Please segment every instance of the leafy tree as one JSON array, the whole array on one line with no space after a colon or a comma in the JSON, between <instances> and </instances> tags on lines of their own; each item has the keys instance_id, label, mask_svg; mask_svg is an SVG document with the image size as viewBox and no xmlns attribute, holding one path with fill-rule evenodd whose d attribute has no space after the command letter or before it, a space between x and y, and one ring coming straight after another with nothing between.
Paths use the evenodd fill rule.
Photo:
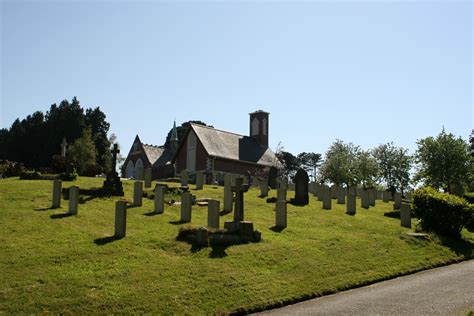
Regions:
<instances>
[{"instance_id":1,"label":"leafy tree","mask_svg":"<svg viewBox=\"0 0 474 316\"><path fill-rule=\"evenodd\" d=\"M316 179L317 172L317 168L321 165L322 161L322 159L321 154L319 154L311 152L303 152L297 155L297 157L299 165L302 166L303 169L308 172L313 179Z\"/></svg>"},{"instance_id":2,"label":"leafy tree","mask_svg":"<svg viewBox=\"0 0 474 316\"><path fill-rule=\"evenodd\" d=\"M73 144L69 146L67 153L67 158L74 163L79 174L83 174L90 168L96 164L96 151L92 136L91 128L86 128L83 132L82 136L76 140Z\"/></svg>"},{"instance_id":3,"label":"leafy tree","mask_svg":"<svg viewBox=\"0 0 474 316\"><path fill-rule=\"evenodd\" d=\"M402 147L395 147L392 141L391 143L383 144L378 146L372 150L372 154L376 159L380 169L380 174L381 178L392 192L398 189L403 193L404 189L408 187L410 179L410 171L412 164L412 157L408 154L408 150Z\"/></svg>"},{"instance_id":4,"label":"leafy tree","mask_svg":"<svg viewBox=\"0 0 474 316\"><path fill-rule=\"evenodd\" d=\"M106 115L98 107L94 109L90 108L86 110L85 119L84 117L86 126L90 128L92 132L93 139L97 153L97 164L102 167L105 171L109 170L111 165L111 153L110 148L111 144L109 140L107 135L109 130L110 124L106 120Z\"/></svg>"},{"instance_id":5,"label":"leafy tree","mask_svg":"<svg viewBox=\"0 0 474 316\"><path fill-rule=\"evenodd\" d=\"M283 174L289 178L293 177L299 167L299 162L297 158L292 154L283 150L282 150L278 152L277 151L276 156L279 160L283 166L283 170L281 170Z\"/></svg>"},{"instance_id":6,"label":"leafy tree","mask_svg":"<svg viewBox=\"0 0 474 316\"><path fill-rule=\"evenodd\" d=\"M360 150L360 148L352 143L345 144L342 140L336 140L330 147L326 153L325 159L320 168L320 181L322 182L329 181L336 185L343 186L341 185L352 186L358 184L357 163L357 156Z\"/></svg>"},{"instance_id":7,"label":"leafy tree","mask_svg":"<svg viewBox=\"0 0 474 316\"><path fill-rule=\"evenodd\" d=\"M461 138L457 138L451 133L447 134L443 128L442 132L436 137L428 137L417 141L418 148L415 155L417 166L416 181L421 180L426 184L438 189L442 188L445 192L461 194L468 183L469 179L473 172L473 161L470 152L469 144Z\"/></svg>"},{"instance_id":8,"label":"leafy tree","mask_svg":"<svg viewBox=\"0 0 474 316\"><path fill-rule=\"evenodd\" d=\"M362 185L364 189L370 188L374 188L378 180L379 170L379 166L376 159L371 155L370 151L359 150L355 153L356 157L355 164L355 169L354 167L356 182Z\"/></svg>"},{"instance_id":9,"label":"leafy tree","mask_svg":"<svg viewBox=\"0 0 474 316\"><path fill-rule=\"evenodd\" d=\"M471 132L470 137L469 135L470 147L471 156L473 156L474 158L474 128Z\"/></svg>"}]
</instances>

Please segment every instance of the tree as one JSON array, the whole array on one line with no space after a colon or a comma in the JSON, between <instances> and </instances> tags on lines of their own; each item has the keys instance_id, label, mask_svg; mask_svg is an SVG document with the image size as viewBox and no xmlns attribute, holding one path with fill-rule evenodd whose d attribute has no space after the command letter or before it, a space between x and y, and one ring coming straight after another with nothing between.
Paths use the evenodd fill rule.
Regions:
<instances>
[{"instance_id":1,"label":"tree","mask_svg":"<svg viewBox=\"0 0 474 316\"><path fill-rule=\"evenodd\" d=\"M410 177L410 171L412 164L412 157L408 153L408 149L394 146L393 142L380 145L372 150L372 154L376 159L380 169L380 174L381 178L385 183L388 189L394 192L398 189L403 193L404 189L409 185Z\"/></svg>"},{"instance_id":2,"label":"tree","mask_svg":"<svg viewBox=\"0 0 474 316\"><path fill-rule=\"evenodd\" d=\"M354 169L355 173L356 183L361 184L364 189L370 188L374 188L378 180L379 176L379 166L376 159L371 155L370 151L361 150L356 152L355 168Z\"/></svg>"},{"instance_id":3,"label":"tree","mask_svg":"<svg viewBox=\"0 0 474 316\"><path fill-rule=\"evenodd\" d=\"M98 107L94 109L90 108L86 110L86 113L84 118L86 126L90 128L92 132L92 135L97 154L97 164L102 167L103 171L109 170L111 165L111 153L110 148L111 144L107 136L109 130L110 124L106 120L106 115Z\"/></svg>"},{"instance_id":4,"label":"tree","mask_svg":"<svg viewBox=\"0 0 474 316\"><path fill-rule=\"evenodd\" d=\"M325 159L320 168L320 173L319 178L322 183L328 181L339 186L346 185L347 187L359 184L358 183L357 168L357 155L360 150L360 148L352 143L345 144L342 140L336 140L330 147L326 153Z\"/></svg>"},{"instance_id":5,"label":"tree","mask_svg":"<svg viewBox=\"0 0 474 316\"><path fill-rule=\"evenodd\" d=\"M299 165L306 171L308 172L313 179L316 179L317 172L317 168L321 165L322 161L322 159L321 154L313 153L314 152L305 153L307 152L303 152L297 155L297 157Z\"/></svg>"},{"instance_id":6,"label":"tree","mask_svg":"<svg viewBox=\"0 0 474 316\"><path fill-rule=\"evenodd\" d=\"M470 146L470 150L471 156L473 156L474 158L474 128L471 132L470 137L469 135Z\"/></svg>"},{"instance_id":7,"label":"tree","mask_svg":"<svg viewBox=\"0 0 474 316\"><path fill-rule=\"evenodd\" d=\"M415 155L417 166L417 170L415 179L423 181L425 185L429 185L437 189L442 188L445 192L461 194L466 186L473 172L473 161L470 152L469 144L461 138L457 138L451 133L447 134L443 128L442 132L436 137L428 137L417 141L418 148Z\"/></svg>"},{"instance_id":8,"label":"tree","mask_svg":"<svg viewBox=\"0 0 474 316\"><path fill-rule=\"evenodd\" d=\"M281 170L286 177L290 178L294 176L299 167L299 163L297 157L296 157L292 154L283 150L280 151L275 154L283 166L283 170Z\"/></svg>"},{"instance_id":9,"label":"tree","mask_svg":"<svg viewBox=\"0 0 474 316\"><path fill-rule=\"evenodd\" d=\"M96 151L94 143L92 137L92 133L90 128L86 128L83 132L82 136L76 140L73 144L69 146L67 153L67 158L74 163L79 174L83 174L91 167L95 166L96 162Z\"/></svg>"}]
</instances>

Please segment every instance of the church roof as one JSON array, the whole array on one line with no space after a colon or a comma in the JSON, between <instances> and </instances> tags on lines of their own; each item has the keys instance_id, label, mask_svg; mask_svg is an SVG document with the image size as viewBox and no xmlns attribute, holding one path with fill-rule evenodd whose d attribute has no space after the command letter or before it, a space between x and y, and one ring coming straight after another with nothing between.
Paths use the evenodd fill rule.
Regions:
<instances>
[{"instance_id":1,"label":"church roof","mask_svg":"<svg viewBox=\"0 0 474 316\"><path fill-rule=\"evenodd\" d=\"M211 156L218 157L226 159L237 160L260 164L262 165L273 166L279 164L278 160L273 152L269 147L261 145L257 140L251 137L220 130L213 128L195 124L191 124L191 126L207 152Z\"/></svg>"},{"instance_id":2,"label":"church roof","mask_svg":"<svg viewBox=\"0 0 474 316\"><path fill-rule=\"evenodd\" d=\"M142 146L149 161L152 165L160 158L165 150L164 147L160 146L151 145L142 143Z\"/></svg>"}]
</instances>

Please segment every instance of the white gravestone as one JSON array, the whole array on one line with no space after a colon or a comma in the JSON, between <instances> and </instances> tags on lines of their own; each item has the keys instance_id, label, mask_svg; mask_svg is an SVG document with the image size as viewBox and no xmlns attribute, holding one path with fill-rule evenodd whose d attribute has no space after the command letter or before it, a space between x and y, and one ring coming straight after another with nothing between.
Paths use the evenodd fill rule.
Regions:
<instances>
[{"instance_id":1,"label":"white gravestone","mask_svg":"<svg viewBox=\"0 0 474 316\"><path fill-rule=\"evenodd\" d=\"M61 190L62 184L61 180L54 180L53 185L52 207L53 208L58 208L60 207L61 199Z\"/></svg>"},{"instance_id":2,"label":"white gravestone","mask_svg":"<svg viewBox=\"0 0 474 316\"><path fill-rule=\"evenodd\" d=\"M135 206L142 206L143 188L143 182L141 181L135 181L134 184L133 204Z\"/></svg>"},{"instance_id":3,"label":"white gravestone","mask_svg":"<svg viewBox=\"0 0 474 316\"><path fill-rule=\"evenodd\" d=\"M191 218L192 200L192 196L190 192L183 192L181 196L181 222L186 223L187 223L191 222Z\"/></svg>"},{"instance_id":4,"label":"white gravestone","mask_svg":"<svg viewBox=\"0 0 474 316\"><path fill-rule=\"evenodd\" d=\"M279 228L286 228L287 226L287 202L285 201L277 201L276 204L276 211L275 215L276 217L276 221L275 226Z\"/></svg>"},{"instance_id":5,"label":"white gravestone","mask_svg":"<svg viewBox=\"0 0 474 316\"><path fill-rule=\"evenodd\" d=\"M219 221L220 217L219 208L219 201L211 199L209 200L208 201L208 227L218 229L219 227Z\"/></svg>"},{"instance_id":6,"label":"white gravestone","mask_svg":"<svg viewBox=\"0 0 474 316\"><path fill-rule=\"evenodd\" d=\"M229 174L225 174L224 177L224 211L227 212L232 212L233 208L233 193L231 190L231 177Z\"/></svg>"},{"instance_id":7,"label":"white gravestone","mask_svg":"<svg viewBox=\"0 0 474 316\"><path fill-rule=\"evenodd\" d=\"M155 187L154 208L154 212L158 214L162 214L164 211L164 206L165 192L166 188L162 186L157 186Z\"/></svg>"}]
</instances>

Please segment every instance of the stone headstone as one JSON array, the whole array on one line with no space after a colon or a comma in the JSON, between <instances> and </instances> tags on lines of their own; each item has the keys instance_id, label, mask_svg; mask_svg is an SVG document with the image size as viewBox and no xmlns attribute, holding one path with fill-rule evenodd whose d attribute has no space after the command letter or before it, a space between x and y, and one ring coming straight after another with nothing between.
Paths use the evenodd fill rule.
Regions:
<instances>
[{"instance_id":1,"label":"stone headstone","mask_svg":"<svg viewBox=\"0 0 474 316\"><path fill-rule=\"evenodd\" d=\"M291 191L295 191L295 184L294 183L290 183L289 186L289 190Z\"/></svg>"},{"instance_id":2,"label":"stone headstone","mask_svg":"<svg viewBox=\"0 0 474 316\"><path fill-rule=\"evenodd\" d=\"M243 183L243 179L241 178L237 178L235 184L232 188L232 192L235 192L234 218L234 221L244 221L244 193L248 191L248 185L244 185Z\"/></svg>"},{"instance_id":3,"label":"stone headstone","mask_svg":"<svg viewBox=\"0 0 474 316\"><path fill-rule=\"evenodd\" d=\"M410 205L405 203L402 203L400 207L400 213L401 225L402 227L411 228L411 212Z\"/></svg>"},{"instance_id":4,"label":"stone headstone","mask_svg":"<svg viewBox=\"0 0 474 316\"><path fill-rule=\"evenodd\" d=\"M332 193L332 189L328 187L326 187L322 190L321 195L322 195L323 209L330 210L331 208L332 201L331 199Z\"/></svg>"},{"instance_id":5,"label":"stone headstone","mask_svg":"<svg viewBox=\"0 0 474 316\"><path fill-rule=\"evenodd\" d=\"M338 186L334 185L333 185L330 190L330 195L331 199L336 199L337 197L337 191Z\"/></svg>"},{"instance_id":6,"label":"stone headstone","mask_svg":"<svg viewBox=\"0 0 474 316\"><path fill-rule=\"evenodd\" d=\"M367 209L369 208L369 194L367 190L361 190L360 192L361 206L362 208Z\"/></svg>"},{"instance_id":7,"label":"stone headstone","mask_svg":"<svg viewBox=\"0 0 474 316\"><path fill-rule=\"evenodd\" d=\"M287 226L287 202L285 201L277 201L276 204L275 221L275 226L278 228L286 228Z\"/></svg>"},{"instance_id":8,"label":"stone headstone","mask_svg":"<svg viewBox=\"0 0 474 316\"><path fill-rule=\"evenodd\" d=\"M315 182L309 182L308 187L308 193L313 194L313 196L316 196L317 195L316 184Z\"/></svg>"},{"instance_id":9,"label":"stone headstone","mask_svg":"<svg viewBox=\"0 0 474 316\"><path fill-rule=\"evenodd\" d=\"M187 169L183 169L181 172L181 186L188 186L188 171Z\"/></svg>"},{"instance_id":10,"label":"stone headstone","mask_svg":"<svg viewBox=\"0 0 474 316\"><path fill-rule=\"evenodd\" d=\"M277 189L277 202L280 201L286 201L287 197L287 190L283 188L281 189Z\"/></svg>"},{"instance_id":11,"label":"stone headstone","mask_svg":"<svg viewBox=\"0 0 474 316\"><path fill-rule=\"evenodd\" d=\"M196 171L196 190L201 190L203 189L204 179L204 173L202 171L198 171L197 173Z\"/></svg>"},{"instance_id":12,"label":"stone headstone","mask_svg":"<svg viewBox=\"0 0 474 316\"><path fill-rule=\"evenodd\" d=\"M144 175L144 184L145 188L149 188L151 187L152 169L150 168L145 168Z\"/></svg>"},{"instance_id":13,"label":"stone headstone","mask_svg":"<svg viewBox=\"0 0 474 316\"><path fill-rule=\"evenodd\" d=\"M376 190L372 188L367 190L368 194L369 204L371 206L375 206L376 196Z\"/></svg>"},{"instance_id":14,"label":"stone headstone","mask_svg":"<svg viewBox=\"0 0 474 316\"><path fill-rule=\"evenodd\" d=\"M66 157L66 153L67 145L68 145L66 141L66 139L64 136L61 144L61 157L65 158Z\"/></svg>"},{"instance_id":15,"label":"stone headstone","mask_svg":"<svg viewBox=\"0 0 474 316\"><path fill-rule=\"evenodd\" d=\"M337 197L337 204L345 204L345 189L343 187L339 187L339 185L336 189Z\"/></svg>"},{"instance_id":16,"label":"stone headstone","mask_svg":"<svg viewBox=\"0 0 474 316\"><path fill-rule=\"evenodd\" d=\"M111 170L107 174L106 179L103 184L102 191L110 195L123 196L124 194L122 183L116 171L117 155L121 152L118 148L118 144L114 144L112 152L112 163Z\"/></svg>"},{"instance_id":17,"label":"stone headstone","mask_svg":"<svg viewBox=\"0 0 474 316\"><path fill-rule=\"evenodd\" d=\"M356 213L356 195L353 193L349 193L347 196L346 213L350 215L355 215Z\"/></svg>"},{"instance_id":18,"label":"stone headstone","mask_svg":"<svg viewBox=\"0 0 474 316\"><path fill-rule=\"evenodd\" d=\"M294 176L295 188L295 196L293 200L291 202L295 204L302 205L306 205L309 203L308 188L309 178L307 173L304 169L300 168L296 173L295 178Z\"/></svg>"},{"instance_id":19,"label":"stone headstone","mask_svg":"<svg viewBox=\"0 0 474 316\"><path fill-rule=\"evenodd\" d=\"M361 188L356 188L356 196L360 198L362 196L362 192L363 192L365 191Z\"/></svg>"},{"instance_id":20,"label":"stone headstone","mask_svg":"<svg viewBox=\"0 0 474 316\"><path fill-rule=\"evenodd\" d=\"M187 223L191 222L191 217L192 201L192 197L191 192L187 191L182 193L181 198L181 222L186 223Z\"/></svg>"},{"instance_id":21,"label":"stone headstone","mask_svg":"<svg viewBox=\"0 0 474 316\"><path fill-rule=\"evenodd\" d=\"M143 188L143 182L141 181L135 181L134 184L133 201L133 205L136 206L142 206Z\"/></svg>"},{"instance_id":22,"label":"stone headstone","mask_svg":"<svg viewBox=\"0 0 474 316\"><path fill-rule=\"evenodd\" d=\"M219 229L219 221L220 217L219 208L219 201L211 199L209 200L208 201L208 227Z\"/></svg>"},{"instance_id":23,"label":"stone headstone","mask_svg":"<svg viewBox=\"0 0 474 316\"><path fill-rule=\"evenodd\" d=\"M377 190L376 193L376 200L382 200L382 197L383 191Z\"/></svg>"},{"instance_id":24,"label":"stone headstone","mask_svg":"<svg viewBox=\"0 0 474 316\"><path fill-rule=\"evenodd\" d=\"M61 200L61 196L62 184L61 180L54 180L53 185L52 205L52 208L59 208L60 206Z\"/></svg>"},{"instance_id":25,"label":"stone headstone","mask_svg":"<svg viewBox=\"0 0 474 316\"><path fill-rule=\"evenodd\" d=\"M71 186L69 189L69 208L68 213L72 215L77 215L78 211L79 195L79 187L77 186Z\"/></svg>"},{"instance_id":26,"label":"stone headstone","mask_svg":"<svg viewBox=\"0 0 474 316\"><path fill-rule=\"evenodd\" d=\"M125 201L116 201L115 208L115 232L114 234L115 238L122 238L126 236L126 224L127 212L126 205Z\"/></svg>"},{"instance_id":27,"label":"stone headstone","mask_svg":"<svg viewBox=\"0 0 474 316\"><path fill-rule=\"evenodd\" d=\"M279 185L279 189L288 189L288 178L287 178L284 176L280 177L279 178L279 182L278 180Z\"/></svg>"},{"instance_id":28,"label":"stone headstone","mask_svg":"<svg viewBox=\"0 0 474 316\"><path fill-rule=\"evenodd\" d=\"M232 212L233 208L233 194L231 188L231 177L229 174L225 174L224 177L224 211L227 212Z\"/></svg>"},{"instance_id":29,"label":"stone headstone","mask_svg":"<svg viewBox=\"0 0 474 316\"><path fill-rule=\"evenodd\" d=\"M155 195L154 200L154 212L158 214L162 214L164 211L164 206L165 194L166 188L163 186L156 186L154 192Z\"/></svg>"},{"instance_id":30,"label":"stone headstone","mask_svg":"<svg viewBox=\"0 0 474 316\"><path fill-rule=\"evenodd\" d=\"M272 166L269 170L267 179L268 181L268 186L272 189L277 189L277 181L278 171L276 167Z\"/></svg>"},{"instance_id":31,"label":"stone headstone","mask_svg":"<svg viewBox=\"0 0 474 316\"><path fill-rule=\"evenodd\" d=\"M394 210L396 210L400 209L401 201L401 193L397 192L395 192L394 195Z\"/></svg>"},{"instance_id":32,"label":"stone headstone","mask_svg":"<svg viewBox=\"0 0 474 316\"><path fill-rule=\"evenodd\" d=\"M389 202L390 198L390 192L388 191L383 191L382 194L382 201L386 203Z\"/></svg>"},{"instance_id":33,"label":"stone headstone","mask_svg":"<svg viewBox=\"0 0 474 316\"><path fill-rule=\"evenodd\" d=\"M256 176L252 176L251 179L251 186L254 187L258 187L258 178Z\"/></svg>"},{"instance_id":34,"label":"stone headstone","mask_svg":"<svg viewBox=\"0 0 474 316\"><path fill-rule=\"evenodd\" d=\"M265 197L268 196L268 183L267 179L262 179L260 182L260 191L261 191L260 195L261 197Z\"/></svg>"}]
</instances>

